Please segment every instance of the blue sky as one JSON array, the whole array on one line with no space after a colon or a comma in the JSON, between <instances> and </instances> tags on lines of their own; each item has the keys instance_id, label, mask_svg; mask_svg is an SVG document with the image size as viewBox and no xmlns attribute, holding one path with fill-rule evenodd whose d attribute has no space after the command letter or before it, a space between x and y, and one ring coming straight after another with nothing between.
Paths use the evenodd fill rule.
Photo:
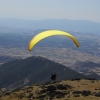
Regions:
<instances>
[{"instance_id":1,"label":"blue sky","mask_svg":"<svg viewBox=\"0 0 100 100\"><path fill-rule=\"evenodd\" d=\"M100 0L0 0L0 18L10 18L27 19L35 20L38 19L64 19L62 18L66 19L79 20L91 20L89 21L99 22L100 24Z\"/></svg>"}]
</instances>

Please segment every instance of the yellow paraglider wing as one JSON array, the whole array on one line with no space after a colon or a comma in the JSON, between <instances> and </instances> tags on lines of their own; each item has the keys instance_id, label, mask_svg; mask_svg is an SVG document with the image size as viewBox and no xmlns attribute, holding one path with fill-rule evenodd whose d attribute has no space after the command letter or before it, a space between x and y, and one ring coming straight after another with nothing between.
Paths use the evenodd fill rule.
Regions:
<instances>
[{"instance_id":1,"label":"yellow paraglider wing","mask_svg":"<svg viewBox=\"0 0 100 100\"><path fill-rule=\"evenodd\" d=\"M29 43L28 48L29 51L31 51L34 46L40 41L45 38L50 37L48 36L61 35L66 36L72 39L78 48L79 46L79 44L75 37L74 37L70 34L66 32L58 30L46 30L48 31L41 32L34 37L32 39Z\"/></svg>"}]
</instances>

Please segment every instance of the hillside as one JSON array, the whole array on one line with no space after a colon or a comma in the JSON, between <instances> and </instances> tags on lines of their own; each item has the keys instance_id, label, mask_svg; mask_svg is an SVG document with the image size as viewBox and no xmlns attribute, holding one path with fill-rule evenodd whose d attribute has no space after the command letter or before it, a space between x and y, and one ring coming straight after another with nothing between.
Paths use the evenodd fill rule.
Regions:
<instances>
[{"instance_id":1,"label":"hillside","mask_svg":"<svg viewBox=\"0 0 100 100\"><path fill-rule=\"evenodd\" d=\"M80 74L77 72L68 68L65 66L58 63L56 63L45 58L37 56L32 56L34 57L30 57L25 59L15 60L1 65L0 68L0 88L14 88L23 86L28 85L38 84L42 84L46 82L50 82L51 72L54 73L56 72L57 74L57 81L59 81L67 79L82 78L83 78L87 77L82 74Z\"/></svg>"},{"instance_id":2,"label":"hillside","mask_svg":"<svg viewBox=\"0 0 100 100\"><path fill-rule=\"evenodd\" d=\"M79 80L65 80L58 82L50 83L42 85L27 86L20 88L18 88L14 90L8 90L4 89L4 88L0 90L0 99L3 100L99 100L100 98L100 81L96 80L88 79L83 79Z\"/></svg>"}]
</instances>

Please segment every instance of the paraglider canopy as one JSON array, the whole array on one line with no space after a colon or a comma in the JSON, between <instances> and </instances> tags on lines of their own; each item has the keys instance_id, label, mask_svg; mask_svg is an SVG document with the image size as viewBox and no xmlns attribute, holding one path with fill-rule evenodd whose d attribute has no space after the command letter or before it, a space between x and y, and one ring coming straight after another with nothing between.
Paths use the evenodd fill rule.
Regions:
<instances>
[{"instance_id":1,"label":"paraglider canopy","mask_svg":"<svg viewBox=\"0 0 100 100\"><path fill-rule=\"evenodd\" d=\"M28 50L31 51L32 51L32 48L39 42L45 38L52 36L59 35L67 36L68 37L72 39L78 48L79 46L79 44L76 38L67 32L58 30L49 30L41 32L34 37L32 39L29 43L28 46Z\"/></svg>"}]
</instances>

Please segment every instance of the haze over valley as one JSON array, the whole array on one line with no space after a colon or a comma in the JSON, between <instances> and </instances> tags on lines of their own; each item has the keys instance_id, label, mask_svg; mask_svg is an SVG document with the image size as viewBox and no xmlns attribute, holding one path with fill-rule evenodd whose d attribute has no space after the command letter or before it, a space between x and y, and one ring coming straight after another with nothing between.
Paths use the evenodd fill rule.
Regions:
<instances>
[{"instance_id":1,"label":"haze over valley","mask_svg":"<svg viewBox=\"0 0 100 100\"><path fill-rule=\"evenodd\" d=\"M0 24L0 63L2 64L11 61L15 59L24 59L31 56L41 56L56 62L64 65L81 73L87 74L96 73L99 75L100 75L100 41L100 36L99 34L100 30L96 28L100 27L100 24L95 22L82 21L64 20L44 20L36 21L17 20L17 22L16 24L16 20L10 19L9 21L8 19L6 20L1 22L5 24ZM45 39L36 45L32 51L33 52L29 52L27 49L28 44L31 39L37 34L47 29L56 29L63 30L68 32L77 38L80 44L80 46L79 48L75 47L74 43L68 38L61 36L56 36ZM76 22L79 25L80 22L84 22L84 24L81 23L81 26L76 26ZM57 23L59 24L55 24L55 26L48 22L52 22L53 21L53 23ZM68 22L73 24L68 25L70 26L69 28L67 24ZM86 29L86 26L88 22L88 29ZM86 63L87 65L88 63L88 67L84 67ZM91 67L93 63L94 65L95 66ZM73 27L71 31L71 26ZM78 31L76 32L75 28ZM96 25L96 27L92 27ZM49 26L53 26L51 27L49 28ZM84 31L89 30L86 32ZM63 22L66 21L66 23ZM6 23L9 22L9 24ZM61 27L59 26L60 24L61 26ZM48 23L46 24L43 23ZM90 24L91 22L91 26Z\"/></svg>"}]
</instances>

